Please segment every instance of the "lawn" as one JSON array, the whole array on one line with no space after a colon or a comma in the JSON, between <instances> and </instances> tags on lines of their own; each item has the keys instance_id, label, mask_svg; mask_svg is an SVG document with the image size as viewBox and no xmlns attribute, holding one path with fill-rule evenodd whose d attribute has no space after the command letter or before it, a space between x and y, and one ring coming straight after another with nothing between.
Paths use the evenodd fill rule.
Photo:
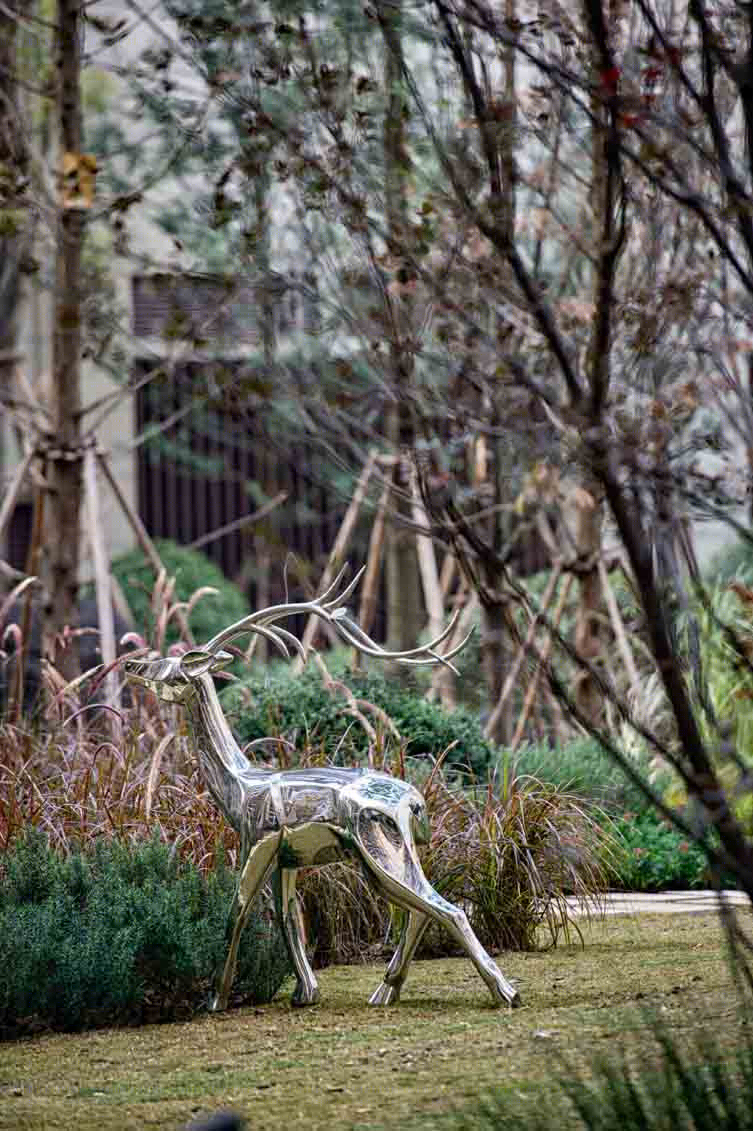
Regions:
<instances>
[{"instance_id":1,"label":"lawn","mask_svg":"<svg viewBox=\"0 0 753 1131\"><path fill-rule=\"evenodd\" d=\"M244 1115L253 1131L290 1126L328 1129L434 1126L448 1110L466 1105L483 1087L503 1084L515 1094L523 1110L553 1070L549 1052L559 1049L581 1065L593 1054L614 1050L623 1039L640 1059L647 1060L651 1046L641 1006L651 1005L678 1035L703 1025L731 1043L739 1025L721 930L714 916L614 917L584 928L585 947L576 942L548 952L503 954L499 965L519 985L525 1005L520 1011L492 1010L485 987L467 960L455 959L414 963L399 1006L387 1009L369 1008L365 1002L381 976L382 966L334 967L321 972L322 1004L310 1010L292 1011L287 986L271 1005L231 1011L219 1017L202 1015L193 1022L69 1035L45 1035L0 1045L0 1129L177 1129L202 1112L230 1106Z\"/></svg>"}]
</instances>

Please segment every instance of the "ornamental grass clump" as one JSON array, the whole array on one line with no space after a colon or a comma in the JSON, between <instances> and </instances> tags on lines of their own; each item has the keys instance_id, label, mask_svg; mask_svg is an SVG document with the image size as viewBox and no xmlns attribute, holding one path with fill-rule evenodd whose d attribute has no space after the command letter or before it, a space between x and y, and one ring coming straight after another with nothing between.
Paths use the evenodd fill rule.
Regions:
<instances>
[{"instance_id":1,"label":"ornamental grass clump","mask_svg":"<svg viewBox=\"0 0 753 1131\"><path fill-rule=\"evenodd\" d=\"M544 943L555 945L561 933L567 936L575 923L568 896L577 896L585 913L600 910L600 897L607 887L611 833L576 795L531 776L510 774L472 791L451 788L440 775L434 775L423 787L432 821L432 839L424 854L424 868L433 885L449 900L463 907L477 936L488 949L532 950Z\"/></svg>"}]
</instances>

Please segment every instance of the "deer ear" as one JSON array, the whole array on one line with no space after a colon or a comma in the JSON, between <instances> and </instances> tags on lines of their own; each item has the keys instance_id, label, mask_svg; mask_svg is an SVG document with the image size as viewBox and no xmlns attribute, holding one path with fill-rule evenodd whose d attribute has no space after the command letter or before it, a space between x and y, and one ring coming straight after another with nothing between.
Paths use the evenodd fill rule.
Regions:
<instances>
[{"instance_id":1,"label":"deer ear","mask_svg":"<svg viewBox=\"0 0 753 1131\"><path fill-rule=\"evenodd\" d=\"M210 671L215 660L215 656L211 653L200 649L193 649L184 653L180 658L180 668L187 677L198 677Z\"/></svg>"}]
</instances>

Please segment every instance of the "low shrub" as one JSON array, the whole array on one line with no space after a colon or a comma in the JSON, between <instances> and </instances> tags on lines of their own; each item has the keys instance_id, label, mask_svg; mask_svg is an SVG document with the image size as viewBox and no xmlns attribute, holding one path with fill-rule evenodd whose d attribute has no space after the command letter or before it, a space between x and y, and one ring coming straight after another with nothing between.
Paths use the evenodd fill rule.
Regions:
<instances>
[{"instance_id":1,"label":"low shrub","mask_svg":"<svg viewBox=\"0 0 753 1131\"><path fill-rule=\"evenodd\" d=\"M340 764L357 764L366 758L369 742L366 732L347 711L348 699L327 689L318 673L306 671L297 677L281 675L268 679L253 677L224 689L222 699L240 745L269 736L282 736L295 747L294 762L315 751ZM450 746L449 762L483 780L494 757L493 747L484 737L477 718L463 710L448 712L436 704L430 703L399 682L374 675L349 672L341 679L358 701L376 706L377 714L364 710L378 733L386 736L390 731L377 713L384 712L405 741L407 755L414 757L429 755L437 758Z\"/></svg>"},{"instance_id":2,"label":"low shrub","mask_svg":"<svg viewBox=\"0 0 753 1131\"><path fill-rule=\"evenodd\" d=\"M753 540L739 537L736 541L718 551L709 562L704 572L704 580L711 585L723 585L735 578L748 583L753 583Z\"/></svg>"},{"instance_id":3,"label":"low shrub","mask_svg":"<svg viewBox=\"0 0 753 1131\"><path fill-rule=\"evenodd\" d=\"M616 841L613 887L624 890L647 892L673 889L680 890L708 887L711 882L706 854L679 830L651 809L638 813L626 813L612 822Z\"/></svg>"},{"instance_id":4,"label":"low shrub","mask_svg":"<svg viewBox=\"0 0 753 1131\"><path fill-rule=\"evenodd\" d=\"M549 783L571 791L583 798L615 811L643 811L650 807L650 803L609 754L594 739L581 738L559 747L533 746L523 748L513 755L503 751L501 761L514 759L519 774L531 774ZM644 777L651 771L647 760L639 759L635 767Z\"/></svg>"},{"instance_id":5,"label":"low shrub","mask_svg":"<svg viewBox=\"0 0 753 1131\"><path fill-rule=\"evenodd\" d=\"M0 861L0 1036L8 1037L39 1028L74 1030L104 1024L167 1020L192 1014L206 1003L215 967L225 958L224 927L234 888L234 875L221 864L204 876L195 867L173 855L157 838L136 845L103 840L65 857L53 851L43 833L33 829L17 839ZM259 916L250 920L242 939L234 991L236 1001L271 1001L290 969L277 928Z\"/></svg>"},{"instance_id":6,"label":"low shrub","mask_svg":"<svg viewBox=\"0 0 753 1131\"><path fill-rule=\"evenodd\" d=\"M214 595L207 595L190 609L189 624L198 644L204 643L226 626L248 614L250 609L247 599L239 588L225 577L221 570L205 554L179 545L169 540L157 540L156 547L168 576L175 577L174 601L188 602L204 587L212 587L219 591ZM134 618L136 629L150 639L154 639L156 626L164 605L157 609L153 608L152 597L155 587L154 570L140 550L134 550L115 559L112 564L112 572L122 588ZM159 642L160 647L174 642L180 637L177 624L174 619L169 622L164 642Z\"/></svg>"}]
</instances>

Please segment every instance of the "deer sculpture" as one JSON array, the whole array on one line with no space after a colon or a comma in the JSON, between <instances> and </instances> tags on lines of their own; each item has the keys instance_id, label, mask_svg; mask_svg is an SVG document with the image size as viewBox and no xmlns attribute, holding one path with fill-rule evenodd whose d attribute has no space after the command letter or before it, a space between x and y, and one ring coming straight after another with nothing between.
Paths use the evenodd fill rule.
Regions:
<instances>
[{"instance_id":1,"label":"deer sculpture","mask_svg":"<svg viewBox=\"0 0 753 1131\"><path fill-rule=\"evenodd\" d=\"M369 655L404 664L444 664L452 668L451 659L468 640L441 656L436 650L452 633L456 618L430 644L405 652L386 651L369 638L342 607L360 579L360 572L340 594L343 570L326 591L314 601L271 606L250 614L216 635L204 646L170 658L128 659L123 666L129 679L169 703L180 704L187 710L199 766L213 799L240 838L240 875L228 920L226 961L217 975L209 1009L219 1011L227 1008L241 934L255 899L264 884L271 879L277 918L297 977L292 1005L312 1005L319 1000L318 984L306 954L303 922L296 890L297 870L304 867L327 864L349 858L358 859L383 897L407 912L406 924L382 982L369 1000L372 1005L396 1003L416 949L431 919L447 928L471 959L496 1004L519 1005L519 995L478 941L463 910L444 899L430 884L423 872L415 847L429 840L429 822L424 798L412 785L379 771L330 767L278 771L254 766L239 749L224 715L212 679L233 657L221 647L240 634L259 633L288 657L291 647L306 659L301 641L276 622L295 614L315 614L331 625L344 640Z\"/></svg>"}]
</instances>

